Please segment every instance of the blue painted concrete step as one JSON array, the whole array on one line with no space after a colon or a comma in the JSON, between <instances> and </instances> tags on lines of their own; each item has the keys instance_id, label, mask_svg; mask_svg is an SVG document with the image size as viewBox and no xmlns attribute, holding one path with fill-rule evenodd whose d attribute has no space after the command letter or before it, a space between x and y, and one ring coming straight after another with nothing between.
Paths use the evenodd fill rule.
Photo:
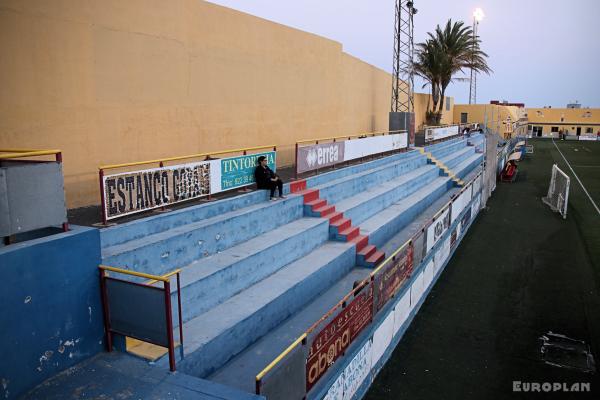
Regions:
<instances>
[{"instance_id":1,"label":"blue painted concrete step","mask_svg":"<svg viewBox=\"0 0 600 400\"><path fill-rule=\"evenodd\" d=\"M255 387L255 375L272 361L309 327L334 306L347 294L352 290L354 282L362 281L372 270L364 268L354 268L347 274L292 316L251 345L221 368L206 379L252 393Z\"/></svg>"},{"instance_id":2,"label":"blue painted concrete step","mask_svg":"<svg viewBox=\"0 0 600 400\"><path fill-rule=\"evenodd\" d=\"M353 175L382 166L389 165L396 161L409 159L421 155L417 150L410 150L409 151L392 155L371 161L362 163L321 174L312 177L306 178L308 188L312 188L321 185L329 183L341 178Z\"/></svg>"},{"instance_id":3,"label":"blue painted concrete step","mask_svg":"<svg viewBox=\"0 0 600 400\"><path fill-rule=\"evenodd\" d=\"M141 272L156 274L163 274L178 267L188 264L199 259L221 251L302 217L302 198L298 196L291 196L286 199L275 202L266 201L252 206L222 214L208 219L185 225L145 237L103 249L103 263L114 266L124 267Z\"/></svg>"},{"instance_id":4,"label":"blue painted concrete step","mask_svg":"<svg viewBox=\"0 0 600 400\"><path fill-rule=\"evenodd\" d=\"M423 167L371 188L344 200L336 205L337 210L343 212L346 218L351 219L355 225L360 223L376 213L429 183L439 176L438 167L431 165L424 165Z\"/></svg>"},{"instance_id":5,"label":"blue painted concrete step","mask_svg":"<svg viewBox=\"0 0 600 400\"><path fill-rule=\"evenodd\" d=\"M347 243L328 242L316 250L281 269L273 274L201 315L184 324L185 341L184 346L185 358L178 363L178 369L195 376L204 377L214 372L229 360L296 312L317 295L331 286L347 273L355 264L355 244ZM158 363L167 366L168 360L164 356Z\"/></svg>"},{"instance_id":6,"label":"blue painted concrete step","mask_svg":"<svg viewBox=\"0 0 600 400\"><path fill-rule=\"evenodd\" d=\"M328 204L337 205L340 201L370 188L391 180L403 174L407 173L420 167L426 165L428 159L419 153L415 153L401 159L355 174L343 177L312 187L319 190L319 197L327 201Z\"/></svg>"},{"instance_id":7,"label":"blue painted concrete step","mask_svg":"<svg viewBox=\"0 0 600 400\"><path fill-rule=\"evenodd\" d=\"M483 162L483 154L479 153L475 153L461 163L455 166L453 170L458 178L463 178L473 171L473 170Z\"/></svg>"},{"instance_id":8,"label":"blue painted concrete step","mask_svg":"<svg viewBox=\"0 0 600 400\"><path fill-rule=\"evenodd\" d=\"M212 256L198 260L184 267L181 276L182 286L183 320L187 321L213 307L273 273L279 269L305 255L321 245L328 240L329 225L327 220L315 218L302 218L270 231ZM176 291L173 295L174 313L176 309Z\"/></svg>"},{"instance_id":9,"label":"blue painted concrete step","mask_svg":"<svg viewBox=\"0 0 600 400\"><path fill-rule=\"evenodd\" d=\"M439 160L445 165L449 168L452 169L466 159L474 154L475 154L475 147L467 146L440 159Z\"/></svg>"},{"instance_id":10,"label":"blue painted concrete step","mask_svg":"<svg viewBox=\"0 0 600 400\"><path fill-rule=\"evenodd\" d=\"M261 190L213 202L188 207L167 213L152 215L144 218L100 230L102 248L106 248L178 227L184 225L196 222L257 204L268 200L268 192Z\"/></svg>"},{"instance_id":11,"label":"blue painted concrete step","mask_svg":"<svg viewBox=\"0 0 600 400\"><path fill-rule=\"evenodd\" d=\"M385 209L359 225L361 231L369 235L370 241L373 244L380 247L404 227L408 224L421 212L448 190L450 178L446 177L439 177L423 188Z\"/></svg>"}]
</instances>

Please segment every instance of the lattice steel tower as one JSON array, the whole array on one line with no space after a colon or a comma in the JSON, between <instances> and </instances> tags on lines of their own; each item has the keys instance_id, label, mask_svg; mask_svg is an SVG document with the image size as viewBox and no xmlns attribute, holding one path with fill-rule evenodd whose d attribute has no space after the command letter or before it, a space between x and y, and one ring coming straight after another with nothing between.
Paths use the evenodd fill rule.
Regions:
<instances>
[{"instance_id":1,"label":"lattice steel tower","mask_svg":"<svg viewBox=\"0 0 600 400\"><path fill-rule=\"evenodd\" d=\"M469 100L469 104L476 104L477 92L477 72L471 67L470 76L470 81ZM473 39L477 41L477 30L479 23L474 17L473 26ZM473 45L476 46L476 44Z\"/></svg>"},{"instance_id":2,"label":"lattice steel tower","mask_svg":"<svg viewBox=\"0 0 600 400\"><path fill-rule=\"evenodd\" d=\"M414 2L405 0L396 0L395 11L395 24L393 77L391 105L391 112L403 112L410 113L414 112L413 87L414 89L414 75L412 66L414 49L413 34L413 16L417 11L414 7Z\"/></svg>"}]
</instances>

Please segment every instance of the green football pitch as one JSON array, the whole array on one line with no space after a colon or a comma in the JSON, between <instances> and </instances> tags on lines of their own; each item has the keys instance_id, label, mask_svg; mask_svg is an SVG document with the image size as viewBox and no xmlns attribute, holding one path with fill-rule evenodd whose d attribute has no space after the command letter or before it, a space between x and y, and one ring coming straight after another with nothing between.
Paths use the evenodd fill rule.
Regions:
<instances>
[{"instance_id":1,"label":"green football pitch","mask_svg":"<svg viewBox=\"0 0 600 400\"><path fill-rule=\"evenodd\" d=\"M496 399L531 398L600 398L600 377L598 372L593 373L550 365L544 361L541 351L542 335L553 332L584 341L600 364L600 216L594 204L600 205L600 142L555 141L541 139L529 141L535 151L520 162L516 181L512 183L499 183L486 208L478 216L386 365L376 378L365 399ZM571 177L567 219L553 212L540 199L547 194L554 162ZM515 382L590 383L592 393L528 393L515 393L512 386Z\"/></svg>"}]
</instances>

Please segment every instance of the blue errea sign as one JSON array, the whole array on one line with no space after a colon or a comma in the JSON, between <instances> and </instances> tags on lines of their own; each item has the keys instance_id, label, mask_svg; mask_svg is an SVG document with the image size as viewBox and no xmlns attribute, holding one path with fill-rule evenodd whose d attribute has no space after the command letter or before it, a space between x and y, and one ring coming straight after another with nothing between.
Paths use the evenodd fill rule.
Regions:
<instances>
[{"instance_id":1,"label":"blue errea sign","mask_svg":"<svg viewBox=\"0 0 600 400\"><path fill-rule=\"evenodd\" d=\"M254 173L257 163L257 158L261 156L266 156L268 165L274 172L276 169L276 154L275 150L270 152L259 153L227 158L221 160L221 190L227 190L252 184L255 182Z\"/></svg>"}]
</instances>

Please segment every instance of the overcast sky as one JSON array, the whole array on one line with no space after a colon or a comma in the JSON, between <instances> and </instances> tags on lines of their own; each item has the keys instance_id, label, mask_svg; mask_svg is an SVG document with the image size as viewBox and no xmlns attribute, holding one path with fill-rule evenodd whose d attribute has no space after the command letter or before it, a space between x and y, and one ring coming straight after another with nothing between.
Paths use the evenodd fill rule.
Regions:
<instances>
[{"instance_id":1,"label":"overcast sky","mask_svg":"<svg viewBox=\"0 0 600 400\"><path fill-rule=\"evenodd\" d=\"M432 31L437 24L445 24L448 19L463 20L471 25L473 9L480 6L486 15L479 27L483 50L489 54L488 63L494 71L491 76L479 76L477 103L486 103L493 99L527 103L528 108L545 106L564 107L568 103L577 100L585 106L600 107L600 0L413 0L418 11L415 17L415 42L424 41L427 32ZM344 51L391 73L392 60L394 13L395 0L210 0L215 3L335 40L343 44ZM457 103L468 103L468 83L452 83L446 94L455 97ZM415 85L421 92L421 82Z\"/></svg>"}]
</instances>

